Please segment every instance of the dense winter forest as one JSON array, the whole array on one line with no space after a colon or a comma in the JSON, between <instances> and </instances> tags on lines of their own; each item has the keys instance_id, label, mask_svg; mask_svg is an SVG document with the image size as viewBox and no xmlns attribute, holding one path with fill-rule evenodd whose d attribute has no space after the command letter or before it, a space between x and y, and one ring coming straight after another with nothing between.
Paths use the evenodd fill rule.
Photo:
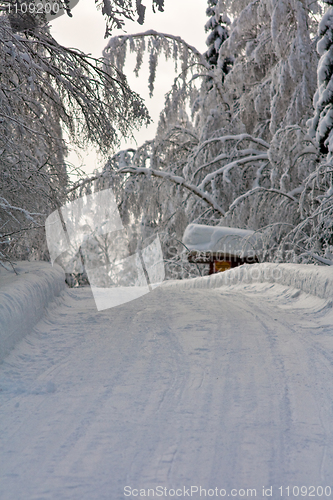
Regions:
<instances>
[{"instance_id":1,"label":"dense winter forest","mask_svg":"<svg viewBox=\"0 0 333 500\"><path fill-rule=\"evenodd\" d=\"M195 276L199 270L184 259L182 236L189 222L257 230L263 237L262 261L314 263L333 266L333 7L316 0L207 0L207 18L202 20L207 32L207 52L202 54L180 37L152 31L110 38L113 27L121 27L124 19L133 18L142 23L145 8L141 1L103 0L103 10L106 20L106 46L102 59L96 60L76 50L63 48L51 37L46 20L31 14L19 15L9 14L5 3L1 2L0 29L1 48L0 113L0 259L5 266L15 259L49 259L44 232L45 217L67 201L109 187L113 190L126 231L129 254L158 233L162 246L168 279ZM163 55L174 60L178 75L165 100L155 138L134 149L116 151L120 136L130 136L134 128L149 122L149 114L141 98L129 88L123 71L127 50L137 54L135 72L139 74L145 50L149 53L149 86L152 94L159 60ZM64 127L75 145L94 143L109 157L103 171L74 183L70 181L62 132ZM163 10L163 0L152 0L152 8ZM111 244L105 241L98 248Z\"/></svg>"}]
</instances>

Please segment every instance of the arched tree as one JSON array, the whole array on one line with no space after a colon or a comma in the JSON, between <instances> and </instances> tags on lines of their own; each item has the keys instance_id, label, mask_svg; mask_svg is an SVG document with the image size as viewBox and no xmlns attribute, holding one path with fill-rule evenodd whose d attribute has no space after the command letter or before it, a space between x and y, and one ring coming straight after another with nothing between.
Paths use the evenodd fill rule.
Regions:
<instances>
[{"instance_id":1,"label":"arched tree","mask_svg":"<svg viewBox=\"0 0 333 500\"><path fill-rule=\"evenodd\" d=\"M170 56L182 47L182 70L167 98L155 138L135 150L123 151L112 157L101 174L78 185L82 190L93 181L97 189L108 182L117 187L119 205L129 220L141 221L162 235L163 249L171 267L169 276L177 276L176 266L183 270L178 259L182 249L181 234L187 223L194 222L259 230L263 234L266 247L265 260L333 263L332 212L329 204L333 193L331 163L324 163L317 143L307 132L306 122L313 114L312 100L316 87L314 78L318 59L314 45L321 2L293 0L260 1L247 3L235 0L227 3L225 13L233 19L228 38L220 45L217 66L212 66L192 48L193 66L201 71L190 75L185 42L173 37L153 32L113 39L106 48L113 64L123 63L125 43L138 53L138 69L146 46L143 40L152 39L148 44L153 77L158 54L164 49ZM222 78L220 61L237 54L229 72ZM193 88L190 84L200 76L204 83L189 100ZM185 102L192 102L192 117L188 112ZM207 77L212 78L213 88L207 88ZM225 3L220 2L214 5L220 9ZM170 42L178 49L170 51ZM134 206L135 199L143 202Z\"/></svg>"}]
</instances>

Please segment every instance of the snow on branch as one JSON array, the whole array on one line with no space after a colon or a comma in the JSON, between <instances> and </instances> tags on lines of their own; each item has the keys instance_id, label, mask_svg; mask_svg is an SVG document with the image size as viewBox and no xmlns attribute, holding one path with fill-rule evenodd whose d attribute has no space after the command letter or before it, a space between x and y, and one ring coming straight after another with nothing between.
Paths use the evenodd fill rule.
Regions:
<instances>
[{"instance_id":1,"label":"snow on branch","mask_svg":"<svg viewBox=\"0 0 333 500\"><path fill-rule=\"evenodd\" d=\"M203 55L193 46L184 41L181 37L151 30L145 32L128 35L122 35L111 38L103 52L103 57L119 70L123 71L128 45L131 52L136 52L137 57L135 71L137 76L142 64L143 53L146 49L149 53L149 84L150 94L153 94L156 71L159 56L164 53L166 59L173 58L175 62L175 71L178 72L178 63L181 63L182 79L186 79L188 70L196 66L202 67L212 76L210 66ZM144 39L148 39L147 46Z\"/></svg>"},{"instance_id":2,"label":"snow on branch","mask_svg":"<svg viewBox=\"0 0 333 500\"><path fill-rule=\"evenodd\" d=\"M313 147L309 146L311 147L308 147L299 152L294 158L292 162L292 166L294 166L299 158L300 158L305 155L310 154L314 154L317 156L319 156L319 152L318 148Z\"/></svg>"},{"instance_id":3,"label":"snow on branch","mask_svg":"<svg viewBox=\"0 0 333 500\"><path fill-rule=\"evenodd\" d=\"M10 204L5 198L1 197L0 198L0 208L7 212L8 213L18 222L17 220L11 212L13 209L13 211L17 211L21 213L29 220L36 224L38 223L34 220L33 216L41 216L44 214L38 213L32 213L20 207L17 207Z\"/></svg>"},{"instance_id":4,"label":"snow on branch","mask_svg":"<svg viewBox=\"0 0 333 500\"><path fill-rule=\"evenodd\" d=\"M211 160L197 168L197 169L193 174L193 178L202 170L222 160L229 159L230 157L230 153L221 153ZM250 149L247 149L243 150L237 151L237 155L241 157L243 156L252 155L251 157L254 157L255 155L259 155L263 152L258 150ZM239 158L240 160L243 158Z\"/></svg>"},{"instance_id":5,"label":"snow on branch","mask_svg":"<svg viewBox=\"0 0 333 500\"><path fill-rule=\"evenodd\" d=\"M104 60L91 57L76 49L71 49L61 46L45 29L35 28L33 37L26 37L13 33L6 17L0 16L0 42L4 48L0 60L8 81L4 80L1 85L3 103L1 113L5 119L14 122L31 134L44 133L50 138L54 135L51 130L37 130L27 124L26 114L35 113L37 119L45 114L44 101L53 106L55 114L67 128L74 141L84 143L88 141L96 143L106 151L114 147L118 140L118 130L123 135L129 135L135 126L150 122L149 114L141 97L130 89L123 74ZM39 92L39 98L34 96Z\"/></svg>"},{"instance_id":6,"label":"snow on branch","mask_svg":"<svg viewBox=\"0 0 333 500\"><path fill-rule=\"evenodd\" d=\"M150 176L157 177L171 182L180 186L182 186L206 202L218 212L222 215L225 215L225 211L221 207L210 194L203 191L193 184L186 181L183 177L175 175L171 173L150 168L138 167L131 165L120 168L116 173L123 174L134 174L132 175L143 174L149 177ZM106 172L86 179L78 183L67 191L68 194L78 189L82 189L83 186L97 180L101 180L107 177Z\"/></svg>"},{"instance_id":7,"label":"snow on branch","mask_svg":"<svg viewBox=\"0 0 333 500\"><path fill-rule=\"evenodd\" d=\"M150 175L168 180L174 183L184 187L205 201L221 214L225 216L225 212L221 207L210 194L203 191L198 187L193 184L188 183L183 177L174 175L168 172L161 171L149 168L143 168L133 166L129 167L124 167L117 172L121 173L144 174L150 176Z\"/></svg>"},{"instance_id":8,"label":"snow on branch","mask_svg":"<svg viewBox=\"0 0 333 500\"><path fill-rule=\"evenodd\" d=\"M247 157L243 158L237 159L229 163L209 174L207 174L200 184L198 189L204 189L207 183L213 181L218 175L223 174L223 177L226 182L230 182L228 175L229 171L236 166L245 164L251 162L255 162L259 161L268 160L268 153L264 153L260 155L251 155Z\"/></svg>"},{"instance_id":9,"label":"snow on branch","mask_svg":"<svg viewBox=\"0 0 333 500\"><path fill-rule=\"evenodd\" d=\"M325 258L316 254L317 253L309 252L305 252L304 254L309 256L316 260L317 261L321 263L329 266L333 266L333 260Z\"/></svg>"},{"instance_id":10,"label":"snow on branch","mask_svg":"<svg viewBox=\"0 0 333 500\"><path fill-rule=\"evenodd\" d=\"M220 142L223 143L228 141L232 141L232 140L240 142L244 140L248 140L258 144L268 149L270 148L270 144L262 139L243 133L245 134L232 135L228 135L217 137L212 138L205 141L201 143L194 155L194 160L202 150L208 146L216 142Z\"/></svg>"},{"instance_id":11,"label":"snow on branch","mask_svg":"<svg viewBox=\"0 0 333 500\"><path fill-rule=\"evenodd\" d=\"M268 192L276 194L287 197L287 198L295 203L298 203L297 199L295 198L291 195L287 193L285 193L276 189L270 189L258 186L248 191L244 194L240 196L236 199L234 201L229 207L229 211L233 210L238 204L248 197L261 191Z\"/></svg>"}]
</instances>

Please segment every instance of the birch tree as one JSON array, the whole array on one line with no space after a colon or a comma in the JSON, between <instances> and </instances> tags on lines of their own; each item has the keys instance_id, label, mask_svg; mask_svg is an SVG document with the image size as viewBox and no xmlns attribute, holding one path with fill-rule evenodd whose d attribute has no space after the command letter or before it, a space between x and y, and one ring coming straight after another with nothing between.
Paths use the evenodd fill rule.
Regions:
<instances>
[{"instance_id":1,"label":"birch tree","mask_svg":"<svg viewBox=\"0 0 333 500\"><path fill-rule=\"evenodd\" d=\"M167 277L186 277L195 275L199 272L183 261L182 235L187 224L192 222L231 226L259 231L263 235L264 249L261 260L332 263L331 189L332 173L329 145L330 129L323 135L321 123L329 124L330 101L324 104L323 96L328 94L330 73L328 64L326 74L321 61L318 68L319 87L313 104L313 98L317 90L316 71L319 59L315 44L319 40L319 55L329 57L330 43L320 41L330 34L329 11L325 14L320 3L307 0L220 1L207 4L214 7L214 16L225 16L233 21L228 28L228 36L220 39L216 64L211 64L208 58L178 36L152 31L110 38L103 55L111 70L122 74L127 50L137 53L135 71L139 75L145 50L149 52L149 87L152 94L160 55L174 59L178 74L165 100L155 138L139 147L112 153L102 172L67 188L66 196L75 197L105 187L113 187L133 251L140 238L159 232L167 265ZM222 71L227 60L232 62L226 71ZM318 33L318 21L323 14L325 21L320 24Z\"/></svg>"},{"instance_id":2,"label":"birch tree","mask_svg":"<svg viewBox=\"0 0 333 500\"><path fill-rule=\"evenodd\" d=\"M219 57L215 68L207 68L198 54L195 62L182 59L182 70L167 98L155 138L134 151L124 151L113 157L105 168L101 178L123 176L122 204L134 211L133 204L125 204L129 196L140 198L139 193L147 185L155 211L144 204L136 209L137 216L144 217L149 213L154 226L165 235L164 248L167 256L169 242L179 238L188 222L199 222L259 230L264 234L266 250L261 258L268 260L319 262L325 251L322 238L314 237L306 223L318 208L318 197L325 196L325 182L329 184L322 164L323 152L309 132L307 122L313 115L312 100L316 90L316 70L318 63L316 48L318 18L322 12L322 4L316 2L277 0L273 3L262 0L251 2L222 2L214 3L217 12L221 12L233 19L228 36L219 47ZM149 33L125 38L130 49L137 52L138 72ZM147 49L158 54L162 47L171 54L175 37L154 33L155 46L148 43ZM124 57L124 37L111 40L113 63ZM227 57L234 62L229 72L222 77L222 63ZM201 78L202 85L195 89L191 84ZM314 184L325 177L326 181L316 188ZM213 80L213 85L207 88L207 76ZM198 53L195 49L190 48L191 57ZM320 260L310 248L316 248ZM194 74L188 70L193 67L197 68ZM190 105L193 114L187 113ZM156 68L154 56L152 68ZM176 250L181 252L181 243Z\"/></svg>"},{"instance_id":3,"label":"birch tree","mask_svg":"<svg viewBox=\"0 0 333 500\"><path fill-rule=\"evenodd\" d=\"M5 10L0 15L0 66L1 70L0 91L0 171L1 180L0 201L0 258L47 258L47 250L44 242L43 229L45 216L66 199L66 188L68 183L67 168L65 160L66 146L62 136L62 128L66 129L72 143L78 146L94 143L104 154L116 147L120 137L130 135L133 129L149 122L149 114L141 98L129 88L125 75L105 61L93 58L77 50L63 47L50 35L47 25L29 23L27 27L12 23Z\"/></svg>"}]
</instances>

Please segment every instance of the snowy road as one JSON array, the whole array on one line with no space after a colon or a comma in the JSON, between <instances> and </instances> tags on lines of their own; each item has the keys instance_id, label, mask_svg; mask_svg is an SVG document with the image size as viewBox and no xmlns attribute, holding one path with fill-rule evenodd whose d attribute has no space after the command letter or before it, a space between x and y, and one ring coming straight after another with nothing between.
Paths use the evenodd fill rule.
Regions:
<instances>
[{"instance_id":1,"label":"snowy road","mask_svg":"<svg viewBox=\"0 0 333 500\"><path fill-rule=\"evenodd\" d=\"M293 487L302 487L306 498L322 496L326 499L333 485L333 309L323 301L277 285L244 285L239 287L203 290L159 289L133 302L97 313L89 288L68 291L66 296L12 352L0 366L0 500L116 500L146 496L158 498L203 498L208 497L219 498L223 495L238 498L254 496L248 489L256 489L256 496L263 498L262 488L272 488L272 498L285 498L293 496Z\"/></svg>"}]
</instances>

